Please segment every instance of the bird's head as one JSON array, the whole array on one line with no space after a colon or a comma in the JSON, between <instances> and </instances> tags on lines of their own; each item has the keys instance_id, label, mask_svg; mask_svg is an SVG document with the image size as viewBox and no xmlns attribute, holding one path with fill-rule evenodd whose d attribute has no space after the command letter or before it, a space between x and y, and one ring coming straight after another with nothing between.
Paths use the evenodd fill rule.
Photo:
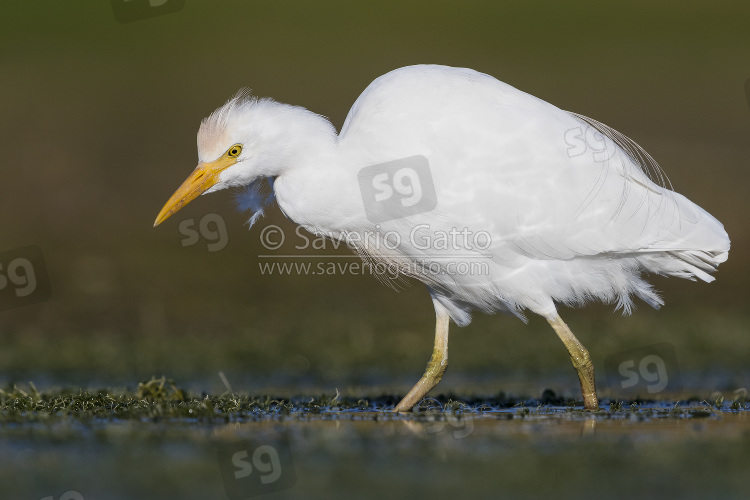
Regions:
<instances>
[{"instance_id":1,"label":"bird's head","mask_svg":"<svg viewBox=\"0 0 750 500\"><path fill-rule=\"evenodd\" d=\"M255 179L268 175L262 168L266 151L262 144L266 143L265 136L274 131L261 129L252 115L264 115L264 109L280 104L270 99L259 99L251 97L248 90L242 90L201 122L197 137L199 163L195 169L169 199L159 213L154 223L157 226L201 194L217 191L225 188L242 186L252 183Z\"/></svg>"}]
</instances>

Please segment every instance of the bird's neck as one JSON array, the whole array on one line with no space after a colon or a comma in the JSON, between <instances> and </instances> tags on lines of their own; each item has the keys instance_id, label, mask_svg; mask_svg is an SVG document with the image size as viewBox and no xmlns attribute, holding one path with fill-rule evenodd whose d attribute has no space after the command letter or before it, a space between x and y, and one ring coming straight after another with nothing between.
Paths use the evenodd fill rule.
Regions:
<instances>
[{"instance_id":1,"label":"bird's neck","mask_svg":"<svg viewBox=\"0 0 750 500\"><path fill-rule=\"evenodd\" d=\"M274 192L276 200L284 213L294 222L307 226L322 227L320 214L330 210L329 194L326 188L336 177L336 173L340 163L337 131L327 118L302 108L273 102L274 106L256 113L253 118L261 129L263 149L259 163L262 167L262 175L274 178Z\"/></svg>"},{"instance_id":2,"label":"bird's neck","mask_svg":"<svg viewBox=\"0 0 750 500\"><path fill-rule=\"evenodd\" d=\"M335 155L338 139L338 133L329 120L304 108L278 103L274 103L265 110L259 110L255 117L261 126L265 147L259 153L264 156L260 162L267 176L272 177L284 176L298 170L314 167L328 161Z\"/></svg>"}]
</instances>

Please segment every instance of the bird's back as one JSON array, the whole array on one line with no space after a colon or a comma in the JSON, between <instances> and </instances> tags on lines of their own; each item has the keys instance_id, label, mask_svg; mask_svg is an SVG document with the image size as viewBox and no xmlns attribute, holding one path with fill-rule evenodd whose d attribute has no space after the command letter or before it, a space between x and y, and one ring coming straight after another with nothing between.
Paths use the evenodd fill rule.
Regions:
<instances>
[{"instance_id":1,"label":"bird's back","mask_svg":"<svg viewBox=\"0 0 750 500\"><path fill-rule=\"evenodd\" d=\"M438 202L433 211L390 221L381 228L409 235L416 224L429 224L432 234L453 229L488 233L492 245L481 253L490 268L486 276L419 275L465 310L479 308L484 310L529 308L543 314L556 301L580 304L594 297L629 308L631 293L656 306L662 303L638 273L648 271L710 281L709 272L726 259L730 243L722 224L700 207L651 178L662 173L640 157L644 152L610 129L563 110L474 70L439 66L414 66L395 70L375 80L354 103L340 134L340 150L356 153L352 169L422 154L427 159ZM393 258L425 259L445 266L439 250L418 248L406 241ZM473 253L469 248L461 248L459 254Z\"/></svg>"}]
</instances>

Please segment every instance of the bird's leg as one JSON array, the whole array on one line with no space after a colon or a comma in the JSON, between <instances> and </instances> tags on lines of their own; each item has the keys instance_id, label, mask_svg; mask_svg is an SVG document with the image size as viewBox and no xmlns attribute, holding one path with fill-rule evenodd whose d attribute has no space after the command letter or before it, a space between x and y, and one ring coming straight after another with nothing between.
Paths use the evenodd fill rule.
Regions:
<instances>
[{"instance_id":1,"label":"bird's leg","mask_svg":"<svg viewBox=\"0 0 750 500\"><path fill-rule=\"evenodd\" d=\"M417 403L423 399L426 394L440 382L447 367L448 361L448 341L449 323L450 317L445 309L436 305L436 327L434 348L433 353L423 376L419 381L399 403L395 408L393 412L405 412L411 410Z\"/></svg>"},{"instance_id":2,"label":"bird's leg","mask_svg":"<svg viewBox=\"0 0 750 500\"><path fill-rule=\"evenodd\" d=\"M547 319L550 324L553 328L566 347L570 355L572 363L578 374L584 402L584 408L588 410L597 410L599 409L595 386L594 369L589 353L586 349L574 335L567 325L559 316L555 316Z\"/></svg>"}]
</instances>

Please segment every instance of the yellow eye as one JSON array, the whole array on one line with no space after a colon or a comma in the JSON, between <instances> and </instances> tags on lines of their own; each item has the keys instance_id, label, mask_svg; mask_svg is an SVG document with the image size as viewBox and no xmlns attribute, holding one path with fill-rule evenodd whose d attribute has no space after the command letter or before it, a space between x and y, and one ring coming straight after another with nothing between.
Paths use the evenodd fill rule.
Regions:
<instances>
[{"instance_id":1,"label":"yellow eye","mask_svg":"<svg viewBox=\"0 0 750 500\"><path fill-rule=\"evenodd\" d=\"M235 158L239 156L241 153L242 149L242 145L238 144L236 144L229 148L227 152L227 156Z\"/></svg>"}]
</instances>

